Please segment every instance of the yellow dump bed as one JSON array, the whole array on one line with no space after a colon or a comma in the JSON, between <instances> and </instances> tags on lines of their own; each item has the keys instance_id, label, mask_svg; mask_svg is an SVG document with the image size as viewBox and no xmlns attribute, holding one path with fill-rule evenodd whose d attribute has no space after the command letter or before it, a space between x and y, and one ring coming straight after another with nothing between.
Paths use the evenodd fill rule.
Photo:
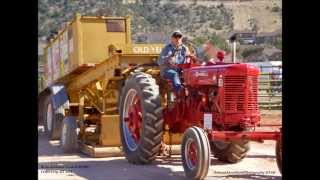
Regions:
<instances>
[{"instance_id":1,"label":"yellow dump bed","mask_svg":"<svg viewBox=\"0 0 320 180\"><path fill-rule=\"evenodd\" d=\"M44 79L45 85L44 89L51 84L58 82L66 76L68 76L72 73L78 72L79 73L84 72L83 68L85 69L98 64L106 60L116 52L124 55L137 56L144 54L147 55L155 55L159 54L164 44L132 44L131 40L130 19L129 17L97 17L81 16L80 14L76 14L75 18L61 31L58 34L55 38L51 40L47 47L44 49L46 60L44 71Z\"/></svg>"}]
</instances>

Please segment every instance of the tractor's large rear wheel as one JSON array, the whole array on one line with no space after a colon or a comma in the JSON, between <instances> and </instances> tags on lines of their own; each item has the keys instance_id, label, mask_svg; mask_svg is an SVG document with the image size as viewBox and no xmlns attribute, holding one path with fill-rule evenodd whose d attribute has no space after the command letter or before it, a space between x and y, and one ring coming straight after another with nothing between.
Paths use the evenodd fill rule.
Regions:
<instances>
[{"instance_id":1,"label":"tractor's large rear wheel","mask_svg":"<svg viewBox=\"0 0 320 180\"><path fill-rule=\"evenodd\" d=\"M220 160L226 162L232 163L236 163L242 160L246 155L250 148L249 141L250 140L234 140L229 142L219 141L212 141L211 144L211 148L214 156Z\"/></svg>"},{"instance_id":2,"label":"tractor's large rear wheel","mask_svg":"<svg viewBox=\"0 0 320 180\"><path fill-rule=\"evenodd\" d=\"M147 164L152 162L156 157L160 149L163 130L163 125L162 110L160 102L159 87L156 83L155 79L149 74L139 72L132 75L126 82L122 91L120 102L120 131L123 148L126 157L130 163L139 164Z\"/></svg>"}]
</instances>

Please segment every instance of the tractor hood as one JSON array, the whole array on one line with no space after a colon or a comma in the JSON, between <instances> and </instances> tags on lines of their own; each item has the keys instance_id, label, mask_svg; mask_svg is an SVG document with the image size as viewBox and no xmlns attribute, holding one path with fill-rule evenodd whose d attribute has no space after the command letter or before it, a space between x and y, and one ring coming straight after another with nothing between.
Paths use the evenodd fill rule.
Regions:
<instances>
[{"instance_id":1,"label":"tractor hood","mask_svg":"<svg viewBox=\"0 0 320 180\"><path fill-rule=\"evenodd\" d=\"M209 85L214 85L221 86L219 83L219 79L223 79L226 76L258 76L259 74L259 69L255 66L247 64L237 63L236 64L232 63L220 63L222 64L217 64L206 66L198 66L189 68L184 70L183 75L185 83L190 86Z\"/></svg>"}]
</instances>

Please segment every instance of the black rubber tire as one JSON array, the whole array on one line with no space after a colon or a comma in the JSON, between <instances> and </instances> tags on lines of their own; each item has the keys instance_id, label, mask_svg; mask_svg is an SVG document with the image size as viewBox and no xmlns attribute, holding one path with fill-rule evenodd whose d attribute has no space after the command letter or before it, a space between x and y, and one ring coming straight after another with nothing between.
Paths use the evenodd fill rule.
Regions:
<instances>
[{"instance_id":1,"label":"black rubber tire","mask_svg":"<svg viewBox=\"0 0 320 180\"><path fill-rule=\"evenodd\" d=\"M218 141L220 142L215 141L211 141L210 143L213 155L221 161L227 162L230 163L236 163L242 160L246 155L250 148L249 140L235 140L228 142ZM218 143L219 143L223 144L219 146Z\"/></svg>"},{"instance_id":2,"label":"black rubber tire","mask_svg":"<svg viewBox=\"0 0 320 180\"><path fill-rule=\"evenodd\" d=\"M209 141L207 136L203 130L204 129L194 126L189 128L188 128L184 134L182 141L181 153L182 157L183 166L185 174L188 178L195 179L203 179L207 176L210 165L210 155L211 153ZM194 168L190 168L187 163L187 148L186 150L187 143L189 139L193 140L196 144L197 148L197 160L198 160L195 167Z\"/></svg>"},{"instance_id":3,"label":"black rubber tire","mask_svg":"<svg viewBox=\"0 0 320 180\"><path fill-rule=\"evenodd\" d=\"M133 74L127 79L125 84L122 90L120 101L120 130L121 140L123 148L124 153L127 159L130 163L137 164L148 164L152 162L156 157L159 152L161 146L161 142L163 133L163 125L162 110L160 100L159 91L159 87L156 83L155 79L150 75L142 72L138 72ZM124 110L124 105L127 94L130 89L135 90L140 98L142 111L142 129L140 138L136 145L137 145L137 149L133 150L129 148L125 138L124 127L125 126L123 114Z\"/></svg>"},{"instance_id":4,"label":"black rubber tire","mask_svg":"<svg viewBox=\"0 0 320 180\"><path fill-rule=\"evenodd\" d=\"M43 114L43 118L44 122L43 121L45 133L48 137L49 140L59 140L60 138L61 133L62 123L64 116L64 111L63 106L56 110L55 111L52 105L51 97L49 94L44 100ZM49 130L48 126L47 117L47 113L49 104L51 104L52 110L51 108L52 116L51 130Z\"/></svg>"},{"instance_id":5,"label":"black rubber tire","mask_svg":"<svg viewBox=\"0 0 320 180\"><path fill-rule=\"evenodd\" d=\"M43 98L38 98L38 126L40 125L44 125L44 116L43 118L44 112L43 112L44 110L44 105Z\"/></svg>"},{"instance_id":6,"label":"black rubber tire","mask_svg":"<svg viewBox=\"0 0 320 180\"><path fill-rule=\"evenodd\" d=\"M64 118L61 132L61 136L60 143L62 148L65 153L73 153L78 151L78 141L77 128L77 124L76 117L70 116L68 116Z\"/></svg>"},{"instance_id":7,"label":"black rubber tire","mask_svg":"<svg viewBox=\"0 0 320 180\"><path fill-rule=\"evenodd\" d=\"M276 142L276 149L275 147L276 153L276 160L278 168L281 174L282 174L282 140L280 140Z\"/></svg>"}]
</instances>

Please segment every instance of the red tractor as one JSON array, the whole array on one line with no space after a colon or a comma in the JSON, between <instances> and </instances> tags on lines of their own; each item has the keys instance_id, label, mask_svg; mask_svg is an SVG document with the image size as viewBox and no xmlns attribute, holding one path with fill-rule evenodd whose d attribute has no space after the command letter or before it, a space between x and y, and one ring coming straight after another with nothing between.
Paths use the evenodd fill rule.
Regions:
<instances>
[{"instance_id":1,"label":"red tractor","mask_svg":"<svg viewBox=\"0 0 320 180\"><path fill-rule=\"evenodd\" d=\"M255 131L255 127L259 126L260 120L260 114L257 100L258 90L258 83L259 69L252 65L237 63L226 63L221 61L214 64L200 65L192 63L181 65L182 72L180 76L185 87L183 92L178 94L173 93L170 83L151 73L151 71L133 73L127 80L124 85L120 101L120 124L121 138L124 152L129 162L136 164L147 164L153 161L157 156L162 145L162 137L165 130L170 129L170 133L184 133L181 143L181 154L185 173L187 177L195 179L201 179L206 178L210 164L210 153L220 160L227 162L236 163L244 158L249 149L249 141L276 140L276 154L277 164L281 173L282 154L281 128L277 131L263 132L259 131ZM174 94L175 100L169 104L167 98ZM220 60L224 59L219 56Z\"/></svg>"}]
</instances>

